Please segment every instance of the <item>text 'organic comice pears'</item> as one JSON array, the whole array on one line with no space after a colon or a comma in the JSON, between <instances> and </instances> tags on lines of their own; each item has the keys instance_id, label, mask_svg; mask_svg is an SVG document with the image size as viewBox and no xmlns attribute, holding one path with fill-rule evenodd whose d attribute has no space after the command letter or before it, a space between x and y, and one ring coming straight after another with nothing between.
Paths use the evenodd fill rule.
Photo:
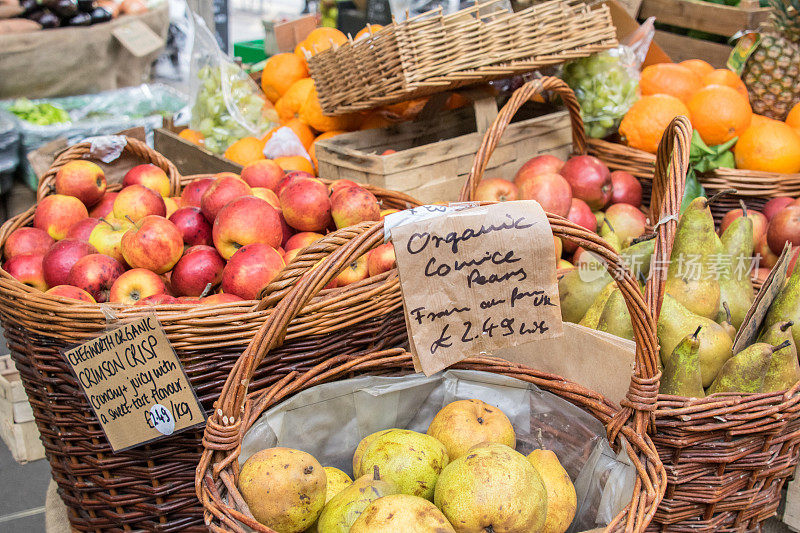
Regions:
<instances>
[{"instance_id":1,"label":"text 'organic comice pears'","mask_svg":"<svg viewBox=\"0 0 800 533\"><path fill-rule=\"evenodd\" d=\"M678 224L668 270L665 288L667 293L694 314L713 319L717 316L720 304L720 289L719 282L715 274L718 249L718 238L715 232L714 221L708 206L708 200L702 196L692 201L682 215Z\"/></svg>"},{"instance_id":2,"label":"text 'organic comice pears'","mask_svg":"<svg viewBox=\"0 0 800 533\"><path fill-rule=\"evenodd\" d=\"M673 351L670 357L664 365L659 391L662 394L687 397L701 398L705 396L700 368L699 352L700 344L698 336L703 327L699 326L694 333L683 338Z\"/></svg>"}]
</instances>

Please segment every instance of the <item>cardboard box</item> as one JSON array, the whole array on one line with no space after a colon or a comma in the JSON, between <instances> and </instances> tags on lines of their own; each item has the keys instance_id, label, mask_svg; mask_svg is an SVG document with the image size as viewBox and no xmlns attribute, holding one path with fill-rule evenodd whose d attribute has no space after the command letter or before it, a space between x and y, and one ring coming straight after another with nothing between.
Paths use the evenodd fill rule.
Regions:
<instances>
[{"instance_id":1,"label":"cardboard box","mask_svg":"<svg viewBox=\"0 0 800 533\"><path fill-rule=\"evenodd\" d=\"M10 355L0 356L0 437L6 444L17 462L23 463L44 458L45 453L27 396L18 373Z\"/></svg>"}]
</instances>

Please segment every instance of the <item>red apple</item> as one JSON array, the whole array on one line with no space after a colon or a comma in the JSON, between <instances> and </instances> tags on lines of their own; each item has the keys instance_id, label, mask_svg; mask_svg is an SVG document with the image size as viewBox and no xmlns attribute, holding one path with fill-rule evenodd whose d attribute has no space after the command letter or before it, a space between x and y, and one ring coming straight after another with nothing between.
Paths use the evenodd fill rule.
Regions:
<instances>
[{"instance_id":1,"label":"red apple","mask_svg":"<svg viewBox=\"0 0 800 533\"><path fill-rule=\"evenodd\" d=\"M570 209L567 215L567 219L593 232L597 232L597 220L594 213L584 201L576 198L572 198ZM577 247L573 242L565 239L563 242L563 249L568 253L573 253Z\"/></svg>"},{"instance_id":2,"label":"red apple","mask_svg":"<svg viewBox=\"0 0 800 533\"><path fill-rule=\"evenodd\" d=\"M233 294L224 293L220 293L204 297L200 299L200 303L204 305L211 305L232 303L244 301L244 299L240 297Z\"/></svg>"},{"instance_id":3,"label":"red apple","mask_svg":"<svg viewBox=\"0 0 800 533\"><path fill-rule=\"evenodd\" d=\"M88 212L86 207L77 197L55 194L46 197L38 203L34 217L33 226L47 232L53 239L58 240L65 238L69 228L79 221L88 217Z\"/></svg>"},{"instance_id":4,"label":"red apple","mask_svg":"<svg viewBox=\"0 0 800 533\"><path fill-rule=\"evenodd\" d=\"M93 254L80 258L71 269L68 280L68 284L85 290L99 303L107 302L109 297L109 290L116 280L125 270L122 264L112 257L102 254Z\"/></svg>"},{"instance_id":5,"label":"red apple","mask_svg":"<svg viewBox=\"0 0 800 533\"><path fill-rule=\"evenodd\" d=\"M383 156L389 155L397 153L397 151L393 149L386 149L385 151L380 154Z\"/></svg>"},{"instance_id":6,"label":"red apple","mask_svg":"<svg viewBox=\"0 0 800 533\"><path fill-rule=\"evenodd\" d=\"M48 286L53 287L66 284L68 283L69 273L73 265L82 257L98 252L90 243L80 240L67 238L57 242L50 248L44 256L42 266L45 280Z\"/></svg>"},{"instance_id":7,"label":"red apple","mask_svg":"<svg viewBox=\"0 0 800 533\"><path fill-rule=\"evenodd\" d=\"M162 274L170 270L180 258L183 252L183 242L181 233L173 223L163 217L152 215L143 218L132 228L127 231L121 240L122 252L125 261L133 268L145 268L158 274Z\"/></svg>"},{"instance_id":8,"label":"red apple","mask_svg":"<svg viewBox=\"0 0 800 533\"><path fill-rule=\"evenodd\" d=\"M535 176L526 176L518 182L520 200L535 200L540 203L543 209L547 212L555 214L563 217L567 216L570 209L572 196L570 186L564 178L558 174L539 174Z\"/></svg>"},{"instance_id":9,"label":"red apple","mask_svg":"<svg viewBox=\"0 0 800 533\"><path fill-rule=\"evenodd\" d=\"M170 194L170 181L166 173L160 168L152 164L141 164L130 169L125 175L122 182L123 188L136 184L149 188L163 197L168 197Z\"/></svg>"},{"instance_id":10,"label":"red apple","mask_svg":"<svg viewBox=\"0 0 800 533\"><path fill-rule=\"evenodd\" d=\"M330 183L329 188L331 197L337 190L348 187L360 187L360 185L350 180L344 179L338 179Z\"/></svg>"},{"instance_id":11,"label":"red apple","mask_svg":"<svg viewBox=\"0 0 800 533\"><path fill-rule=\"evenodd\" d=\"M767 234L767 241L771 250L777 255L780 255L786 242L790 243L794 246L800 245L800 205L791 205L778 212L769 223Z\"/></svg>"},{"instance_id":12,"label":"red apple","mask_svg":"<svg viewBox=\"0 0 800 533\"><path fill-rule=\"evenodd\" d=\"M281 192L284 188L300 178L312 179L316 181L320 181L314 175L304 171L292 171L287 173L284 178L280 181L274 190L279 197Z\"/></svg>"},{"instance_id":13,"label":"red apple","mask_svg":"<svg viewBox=\"0 0 800 533\"><path fill-rule=\"evenodd\" d=\"M266 188L261 187L252 188L252 195L257 198L261 199L265 201L277 210L281 209L279 200L276 194L273 190Z\"/></svg>"},{"instance_id":14,"label":"red apple","mask_svg":"<svg viewBox=\"0 0 800 533\"><path fill-rule=\"evenodd\" d=\"M92 230L100 223L100 219L89 217L74 224L67 232L66 239L77 239L88 243Z\"/></svg>"},{"instance_id":15,"label":"red apple","mask_svg":"<svg viewBox=\"0 0 800 533\"><path fill-rule=\"evenodd\" d=\"M316 179L304 178L294 178L291 183L285 186L280 190L279 197L283 215L289 225L300 231L323 232L332 221L331 210L331 200L328 196L328 189L323 183Z\"/></svg>"},{"instance_id":16,"label":"red apple","mask_svg":"<svg viewBox=\"0 0 800 533\"><path fill-rule=\"evenodd\" d=\"M89 237L89 242L98 252L109 256L124 264L125 260L122 253L121 246L122 239L125 233L134 226L129 220L118 220L112 216L102 219L93 229Z\"/></svg>"},{"instance_id":17,"label":"red apple","mask_svg":"<svg viewBox=\"0 0 800 533\"><path fill-rule=\"evenodd\" d=\"M764 205L763 209L763 213L769 222L780 210L796 201L792 198L788 197L777 197L771 199Z\"/></svg>"},{"instance_id":18,"label":"red apple","mask_svg":"<svg viewBox=\"0 0 800 533\"><path fill-rule=\"evenodd\" d=\"M139 299L134 305L141 307L150 306L171 305L179 303L179 300L173 296L165 293L159 293L161 294L156 294Z\"/></svg>"},{"instance_id":19,"label":"red apple","mask_svg":"<svg viewBox=\"0 0 800 533\"><path fill-rule=\"evenodd\" d=\"M34 253L43 255L55 241L46 231L32 227L22 227L13 231L6 240L3 251L5 259L9 259L17 255Z\"/></svg>"},{"instance_id":20,"label":"red apple","mask_svg":"<svg viewBox=\"0 0 800 533\"><path fill-rule=\"evenodd\" d=\"M112 285L109 292L109 301L115 303L120 303L126 305L133 305L141 299L166 292L166 287L161 277L149 270L142 268L134 268L125 272L118 277Z\"/></svg>"},{"instance_id":21,"label":"red apple","mask_svg":"<svg viewBox=\"0 0 800 533\"><path fill-rule=\"evenodd\" d=\"M638 179L630 173L623 171L615 171L611 173L612 189L612 193L610 202L613 204L620 203L626 203L640 208L642 201L642 186Z\"/></svg>"},{"instance_id":22,"label":"red apple","mask_svg":"<svg viewBox=\"0 0 800 533\"><path fill-rule=\"evenodd\" d=\"M155 215L163 217L166 215L166 206L162 196L148 188L138 184L134 184L122 189L114 201L113 212L116 219L128 219L132 222L135 223L147 216Z\"/></svg>"},{"instance_id":23,"label":"red apple","mask_svg":"<svg viewBox=\"0 0 800 533\"><path fill-rule=\"evenodd\" d=\"M281 246L285 248L288 241L295 233L294 229L289 226L284 217L282 211L278 210L282 231L282 235Z\"/></svg>"},{"instance_id":24,"label":"red apple","mask_svg":"<svg viewBox=\"0 0 800 533\"><path fill-rule=\"evenodd\" d=\"M283 246L287 253L292 250L296 249L300 250L321 239L325 236L321 234L312 232L299 232L288 239L284 246Z\"/></svg>"},{"instance_id":25,"label":"red apple","mask_svg":"<svg viewBox=\"0 0 800 533\"><path fill-rule=\"evenodd\" d=\"M373 276L392 270L396 265L396 258L393 243L384 243L369 252L367 259L368 275Z\"/></svg>"},{"instance_id":26,"label":"red apple","mask_svg":"<svg viewBox=\"0 0 800 533\"><path fill-rule=\"evenodd\" d=\"M58 285L47 290L45 294L81 301L94 304L96 301L89 293L80 288L69 285Z\"/></svg>"},{"instance_id":27,"label":"red apple","mask_svg":"<svg viewBox=\"0 0 800 533\"><path fill-rule=\"evenodd\" d=\"M369 277L369 273L367 259L367 255L362 255L362 256L353 261L349 264L333 279L331 283L333 287L343 287L363 280Z\"/></svg>"},{"instance_id":28,"label":"red apple","mask_svg":"<svg viewBox=\"0 0 800 533\"><path fill-rule=\"evenodd\" d=\"M570 158L561 169L561 174L571 186L573 196L583 200L594 210L601 209L608 204L612 196L613 188L610 172L607 166L595 157L587 155L581 155Z\"/></svg>"},{"instance_id":29,"label":"red apple","mask_svg":"<svg viewBox=\"0 0 800 533\"><path fill-rule=\"evenodd\" d=\"M182 296L177 298L177 303L179 304L190 305L198 305L201 303L201 299L197 297L192 297Z\"/></svg>"},{"instance_id":30,"label":"red apple","mask_svg":"<svg viewBox=\"0 0 800 533\"><path fill-rule=\"evenodd\" d=\"M216 180L208 190L203 195L201 201L201 210L208 221L213 223L218 213L229 203L241 197L251 195L251 188L243 181L237 177L225 176Z\"/></svg>"},{"instance_id":31,"label":"red apple","mask_svg":"<svg viewBox=\"0 0 800 533\"><path fill-rule=\"evenodd\" d=\"M345 187L337 189L330 199L332 217L338 229L348 227L366 221L376 221L380 220L380 207L377 198L370 192L360 187Z\"/></svg>"},{"instance_id":32,"label":"red apple","mask_svg":"<svg viewBox=\"0 0 800 533\"><path fill-rule=\"evenodd\" d=\"M756 244L754 248L754 254L757 259L757 264L759 268L763 268L770 269L774 267L778 260L778 255L773 252L772 251L767 241L767 236L763 235Z\"/></svg>"},{"instance_id":33,"label":"red apple","mask_svg":"<svg viewBox=\"0 0 800 533\"><path fill-rule=\"evenodd\" d=\"M560 173L561 168L564 166L564 162L553 155L545 154L534 157L522 165L515 175L514 182L519 188L523 181L541 174L547 174Z\"/></svg>"},{"instance_id":34,"label":"red apple","mask_svg":"<svg viewBox=\"0 0 800 533\"><path fill-rule=\"evenodd\" d=\"M284 269L285 264L279 253L271 247L262 243L255 243L243 247L236 252L224 268L221 287L224 293L232 294L247 300L257 300L262 290Z\"/></svg>"},{"instance_id":35,"label":"red apple","mask_svg":"<svg viewBox=\"0 0 800 533\"><path fill-rule=\"evenodd\" d=\"M518 199L518 189L515 184L507 180L500 178L490 178L488 179L482 179L475 190L474 198L479 201L513 201Z\"/></svg>"},{"instance_id":36,"label":"red apple","mask_svg":"<svg viewBox=\"0 0 800 533\"><path fill-rule=\"evenodd\" d=\"M179 296L201 296L209 282L214 288L221 283L225 262L214 247L203 245L189 247L184 254L173 268L170 280L175 294Z\"/></svg>"},{"instance_id":37,"label":"red apple","mask_svg":"<svg viewBox=\"0 0 800 533\"><path fill-rule=\"evenodd\" d=\"M190 206L192 207L183 207L179 209L169 217L169 221L173 223L178 228L181 233L184 244L188 246L203 245L212 245L212 226L205 217L199 207Z\"/></svg>"},{"instance_id":38,"label":"red apple","mask_svg":"<svg viewBox=\"0 0 800 533\"><path fill-rule=\"evenodd\" d=\"M277 249L282 243L283 232L278 212L264 200L251 196L245 196L229 203L218 214L214 222L212 232L214 244L222 257L229 260L237 250L246 245L260 242Z\"/></svg>"},{"instance_id":39,"label":"red apple","mask_svg":"<svg viewBox=\"0 0 800 533\"><path fill-rule=\"evenodd\" d=\"M183 190L181 196L182 201L181 204L184 208L188 206L200 207L203 194L214 184L215 179L211 178L201 178L191 181Z\"/></svg>"},{"instance_id":40,"label":"red apple","mask_svg":"<svg viewBox=\"0 0 800 533\"><path fill-rule=\"evenodd\" d=\"M302 250L302 248L296 248L291 250L283 252L282 256L286 265L292 262L299 254Z\"/></svg>"},{"instance_id":41,"label":"red apple","mask_svg":"<svg viewBox=\"0 0 800 533\"><path fill-rule=\"evenodd\" d=\"M35 288L42 291L46 291L48 287L44 277L43 268L43 254L35 253L25 253L14 256L5 263L4 268L10 275L25 285Z\"/></svg>"},{"instance_id":42,"label":"red apple","mask_svg":"<svg viewBox=\"0 0 800 533\"><path fill-rule=\"evenodd\" d=\"M106 191L107 183L102 169L94 163L86 160L76 160L68 162L57 171L55 178L55 189L57 194L76 197L88 207L95 205L100 201Z\"/></svg>"},{"instance_id":43,"label":"red apple","mask_svg":"<svg viewBox=\"0 0 800 533\"><path fill-rule=\"evenodd\" d=\"M747 214L753 223L753 242L754 246L759 241L762 236L766 234L768 221L765 215L758 211L748 209ZM734 220L742 216L742 209L735 209L727 212L722 219L720 226L720 236Z\"/></svg>"},{"instance_id":44,"label":"red apple","mask_svg":"<svg viewBox=\"0 0 800 533\"><path fill-rule=\"evenodd\" d=\"M647 216L638 208L626 203L610 205L605 212L606 219L611 225L623 244L627 245L634 239L644 234L646 230L647 222Z\"/></svg>"},{"instance_id":45,"label":"red apple","mask_svg":"<svg viewBox=\"0 0 800 533\"><path fill-rule=\"evenodd\" d=\"M247 183L252 188L266 188L274 191L278 184L285 176L283 169L276 163L273 160L265 159L252 163L243 168L240 178Z\"/></svg>"},{"instance_id":46,"label":"red apple","mask_svg":"<svg viewBox=\"0 0 800 533\"><path fill-rule=\"evenodd\" d=\"M115 200L119 193L117 192L106 192L100 201L93 207L89 213L89 216L95 218L102 218L107 216L113 212L113 205Z\"/></svg>"}]
</instances>

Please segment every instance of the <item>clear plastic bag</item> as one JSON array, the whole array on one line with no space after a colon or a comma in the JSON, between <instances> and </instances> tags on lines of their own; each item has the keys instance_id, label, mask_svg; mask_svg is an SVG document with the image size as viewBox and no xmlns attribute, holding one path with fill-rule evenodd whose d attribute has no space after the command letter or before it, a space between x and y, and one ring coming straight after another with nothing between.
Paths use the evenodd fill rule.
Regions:
<instances>
[{"instance_id":1,"label":"clear plastic bag","mask_svg":"<svg viewBox=\"0 0 800 533\"><path fill-rule=\"evenodd\" d=\"M623 117L638 98L638 85L641 67L654 35L653 17L646 21L620 46L567 63L564 67L563 79L574 91L581 106L582 117L587 135L593 138L602 138L616 132Z\"/></svg>"},{"instance_id":2,"label":"clear plastic bag","mask_svg":"<svg viewBox=\"0 0 800 533\"><path fill-rule=\"evenodd\" d=\"M578 511L570 532L606 524L629 503L637 474L624 451L616 455L608 443L603 425L588 413L552 393L546 392L529 383L506 376L478 371L448 370L430 377L419 374L400 377L365 376L319 385L303 391L263 413L244 437L239 458L240 464L257 451L274 446L290 447L310 453L325 466L334 466L351 475L353 452L362 438L381 429L404 428L424 433L437 412L448 403L458 400L477 398L502 410L514 425L517 441L516 450L526 455L535 449L544 448L554 451L575 485L578 498Z\"/></svg>"},{"instance_id":3,"label":"clear plastic bag","mask_svg":"<svg viewBox=\"0 0 800 533\"><path fill-rule=\"evenodd\" d=\"M247 136L263 137L277 122L277 114L252 78L226 55L220 49L215 38L202 19L194 14L195 26L191 70L191 78L193 85L190 127L201 132L205 137L205 148L217 153L223 153L227 147L237 140Z\"/></svg>"},{"instance_id":4,"label":"clear plastic bag","mask_svg":"<svg viewBox=\"0 0 800 533\"><path fill-rule=\"evenodd\" d=\"M274 159L279 157L298 156L304 157L311 163L311 158L298 137L291 128L286 127L282 127L275 131L265 144L263 152L267 159Z\"/></svg>"}]
</instances>

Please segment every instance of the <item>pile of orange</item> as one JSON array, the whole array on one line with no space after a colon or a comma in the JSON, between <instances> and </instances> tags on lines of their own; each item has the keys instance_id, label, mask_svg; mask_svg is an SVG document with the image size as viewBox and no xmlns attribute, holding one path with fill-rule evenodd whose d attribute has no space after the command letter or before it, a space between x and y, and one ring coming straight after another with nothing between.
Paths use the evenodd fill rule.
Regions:
<instances>
[{"instance_id":1,"label":"pile of orange","mask_svg":"<svg viewBox=\"0 0 800 533\"><path fill-rule=\"evenodd\" d=\"M640 81L641 99L633 105L622 120L619 130L629 146L652 153L656 152L662 133L676 115L686 115L704 142L710 146L720 145L738 137L734 150L737 168L772 172L791 173L800 172L800 104L793 109L785 123L754 114L751 109L746 87L742 81L734 72L727 69L715 69L705 61L693 59L676 64L671 63L653 64L642 70Z\"/></svg>"}]
</instances>

